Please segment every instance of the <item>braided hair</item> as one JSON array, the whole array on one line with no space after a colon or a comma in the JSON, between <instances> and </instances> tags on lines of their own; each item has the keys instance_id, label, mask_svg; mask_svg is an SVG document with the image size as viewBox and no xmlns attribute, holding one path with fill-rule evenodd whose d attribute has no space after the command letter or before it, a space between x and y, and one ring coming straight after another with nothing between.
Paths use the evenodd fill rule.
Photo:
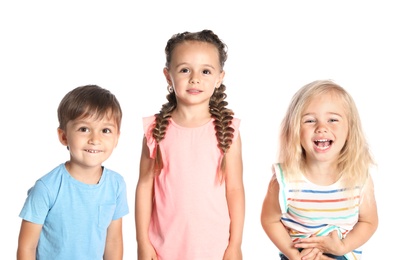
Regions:
<instances>
[{"instance_id":1,"label":"braided hair","mask_svg":"<svg viewBox=\"0 0 393 260\"><path fill-rule=\"evenodd\" d=\"M226 107L229 104L225 100L227 96L225 92L226 88L224 84L221 83L219 87L215 89L213 94L210 99L209 104L209 110L214 122L218 146L223 155L220 167L219 172L224 173L225 167L225 160L226 154L232 143L234 130L231 126L234 112ZM168 41L165 49L166 57L166 67L169 67L174 49L179 45L187 41L194 41L210 43L214 45L217 49L219 54L219 60L222 70L227 59L227 47L219 38L219 37L210 30L203 30L201 31L192 33L188 32L179 33L172 36ZM167 127L172 113L177 106L177 100L174 92L170 92L166 97L168 102L162 105L160 112L155 115L156 122L155 126L152 130L152 134L157 143L156 154L154 168L156 173L159 173L163 167L162 158L159 145L160 141L164 139Z\"/></svg>"}]
</instances>

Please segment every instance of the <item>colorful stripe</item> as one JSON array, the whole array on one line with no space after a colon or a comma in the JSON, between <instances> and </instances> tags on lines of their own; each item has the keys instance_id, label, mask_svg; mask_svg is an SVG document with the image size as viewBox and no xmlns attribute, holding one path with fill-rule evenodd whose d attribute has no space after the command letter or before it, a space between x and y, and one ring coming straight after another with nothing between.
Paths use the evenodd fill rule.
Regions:
<instances>
[{"instance_id":1,"label":"colorful stripe","mask_svg":"<svg viewBox=\"0 0 393 260\"><path fill-rule=\"evenodd\" d=\"M276 163L275 168L276 177L280 187L280 206L283 212L281 220L288 230L293 241L303 238L309 237L312 235L323 236L327 235L333 231L337 230L341 238L345 237L352 229L357 222L359 215L360 191L360 187L355 188L355 195L344 188L339 187L339 183L328 186L319 186L305 180L306 179L287 182L280 165ZM355 260L360 259L362 252L360 248L346 255L348 260Z\"/></svg>"}]
</instances>

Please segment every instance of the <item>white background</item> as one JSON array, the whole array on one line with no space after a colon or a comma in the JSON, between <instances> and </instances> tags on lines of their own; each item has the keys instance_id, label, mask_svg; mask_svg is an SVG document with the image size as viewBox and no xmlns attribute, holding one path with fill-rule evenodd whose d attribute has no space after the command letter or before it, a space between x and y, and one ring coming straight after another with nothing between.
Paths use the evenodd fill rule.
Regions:
<instances>
[{"instance_id":1,"label":"white background","mask_svg":"<svg viewBox=\"0 0 393 260\"><path fill-rule=\"evenodd\" d=\"M227 88L229 106L242 121L240 128L243 142L244 180L246 195L246 218L243 243L244 259L277 259L277 250L263 232L259 221L261 206L270 176L270 165L276 161L278 128L290 99L298 88L316 79L333 79L351 93L357 104L368 140L379 166L374 178L379 209L380 223L378 230L364 248L364 259L373 260L382 252L388 254L391 243L388 239L393 231L388 216L392 175L388 170L388 161L391 157L392 111L392 87L393 41L391 37L393 21L392 9L387 2L374 1L176 1L1 1L0 6L0 91L1 167L0 195L2 234L1 259L15 259L20 222L19 214L28 190L37 179L69 157L67 150L58 141L56 131L58 125L56 110L61 98L73 88L87 84L97 84L110 90L118 97L124 112L121 138L118 146L105 166L121 173L127 181L130 214L124 218L124 259L136 259L136 249L134 219L134 193L138 175L142 135L142 117L158 112L165 100L167 84L162 73L165 61L164 46L173 33L211 29L229 46L225 83Z\"/></svg>"}]
</instances>

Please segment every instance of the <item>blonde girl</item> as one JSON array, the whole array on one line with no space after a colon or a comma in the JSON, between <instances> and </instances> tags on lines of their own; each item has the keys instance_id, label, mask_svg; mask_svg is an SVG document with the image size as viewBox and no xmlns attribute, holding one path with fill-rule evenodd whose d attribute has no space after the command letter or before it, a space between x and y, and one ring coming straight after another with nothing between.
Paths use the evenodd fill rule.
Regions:
<instances>
[{"instance_id":1,"label":"blonde girl","mask_svg":"<svg viewBox=\"0 0 393 260\"><path fill-rule=\"evenodd\" d=\"M281 125L279 157L279 163L273 165L273 175L262 207L261 220L262 226L266 233L279 250L281 259L352 259L360 259L362 251L360 247L373 235L378 225L377 210L370 169L374 164L365 136L362 130L359 114L354 101L347 91L331 80L317 80L304 86L293 96Z\"/></svg>"}]
</instances>

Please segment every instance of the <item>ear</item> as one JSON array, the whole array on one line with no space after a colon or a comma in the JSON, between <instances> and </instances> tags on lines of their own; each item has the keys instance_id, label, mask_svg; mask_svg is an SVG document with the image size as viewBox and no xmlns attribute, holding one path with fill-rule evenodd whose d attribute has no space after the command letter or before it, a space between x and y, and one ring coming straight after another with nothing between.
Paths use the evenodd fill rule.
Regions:
<instances>
[{"instance_id":1,"label":"ear","mask_svg":"<svg viewBox=\"0 0 393 260\"><path fill-rule=\"evenodd\" d=\"M169 70L166 66L163 70L164 75L166 79L167 83L169 86L173 86L173 85L170 74L169 75Z\"/></svg>"},{"instance_id":2,"label":"ear","mask_svg":"<svg viewBox=\"0 0 393 260\"><path fill-rule=\"evenodd\" d=\"M65 145L63 146L68 146L68 142L67 137L65 131L59 128L57 128L58 137L61 144Z\"/></svg>"},{"instance_id":3,"label":"ear","mask_svg":"<svg viewBox=\"0 0 393 260\"><path fill-rule=\"evenodd\" d=\"M217 83L216 88L219 88L223 81L225 76L225 71L224 70L220 73L219 80Z\"/></svg>"}]
</instances>

